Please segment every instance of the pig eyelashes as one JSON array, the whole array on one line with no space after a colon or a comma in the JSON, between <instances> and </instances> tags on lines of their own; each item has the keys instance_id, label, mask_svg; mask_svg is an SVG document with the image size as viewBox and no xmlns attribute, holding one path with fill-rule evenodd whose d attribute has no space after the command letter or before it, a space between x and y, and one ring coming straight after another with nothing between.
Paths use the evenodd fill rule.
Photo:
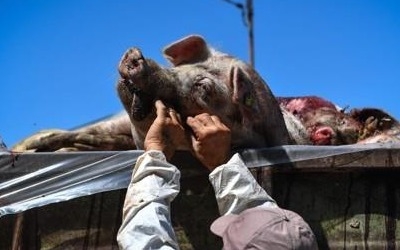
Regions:
<instances>
[{"instance_id":1,"label":"pig eyelashes","mask_svg":"<svg viewBox=\"0 0 400 250\"><path fill-rule=\"evenodd\" d=\"M214 81L211 79L210 78L197 76L194 80L194 87L198 88L202 88L206 91L208 92L211 91L213 84L214 86Z\"/></svg>"},{"instance_id":2,"label":"pig eyelashes","mask_svg":"<svg viewBox=\"0 0 400 250\"><path fill-rule=\"evenodd\" d=\"M197 98L206 102L208 101L211 94L212 94L214 87L213 89L214 84L215 84L213 80L209 78L200 76L196 76L198 77L195 77L193 86L191 90L191 95L196 98L193 99L197 100Z\"/></svg>"}]
</instances>

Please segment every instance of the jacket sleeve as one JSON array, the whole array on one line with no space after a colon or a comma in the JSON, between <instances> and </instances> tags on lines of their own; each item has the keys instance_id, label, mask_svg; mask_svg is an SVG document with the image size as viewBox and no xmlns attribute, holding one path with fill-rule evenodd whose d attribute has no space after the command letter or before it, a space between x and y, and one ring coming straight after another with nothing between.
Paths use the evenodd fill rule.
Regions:
<instances>
[{"instance_id":1,"label":"jacket sleeve","mask_svg":"<svg viewBox=\"0 0 400 250\"><path fill-rule=\"evenodd\" d=\"M238 153L237 153L225 164L218 167L211 172L209 176L209 179L214 189L219 210L221 215L232 214L230 213L237 214L248 208L258 206L277 207L276 203L268 193L261 187L248 169Z\"/></svg>"},{"instance_id":2,"label":"jacket sleeve","mask_svg":"<svg viewBox=\"0 0 400 250\"><path fill-rule=\"evenodd\" d=\"M131 181L128 187L123 208L123 217L122 224L118 232L117 239L120 249L179 249L175 234L172 226L170 214L170 204L179 192L180 188L179 182L180 178L180 172L175 166L167 162L164 155L161 151L147 151L137 161L133 171Z\"/></svg>"}]
</instances>

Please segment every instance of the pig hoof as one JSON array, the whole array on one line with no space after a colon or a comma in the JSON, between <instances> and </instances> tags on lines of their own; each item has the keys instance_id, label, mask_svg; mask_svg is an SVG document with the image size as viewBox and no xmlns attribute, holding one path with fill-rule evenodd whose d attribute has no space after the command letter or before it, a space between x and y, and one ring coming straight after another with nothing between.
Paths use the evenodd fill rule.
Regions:
<instances>
[{"instance_id":1,"label":"pig hoof","mask_svg":"<svg viewBox=\"0 0 400 250\"><path fill-rule=\"evenodd\" d=\"M141 77L144 72L146 71L147 65L145 58L143 56L142 52L137 48L132 48L125 52L125 53L122 58L119 65L119 72L122 78L129 80L132 80L136 78Z\"/></svg>"}]
</instances>

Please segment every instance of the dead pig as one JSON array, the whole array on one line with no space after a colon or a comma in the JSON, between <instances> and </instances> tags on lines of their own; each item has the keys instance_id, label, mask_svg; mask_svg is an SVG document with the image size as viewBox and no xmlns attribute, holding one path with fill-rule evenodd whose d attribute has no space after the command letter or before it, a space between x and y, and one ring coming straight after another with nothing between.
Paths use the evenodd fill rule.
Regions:
<instances>
[{"instance_id":1,"label":"dead pig","mask_svg":"<svg viewBox=\"0 0 400 250\"><path fill-rule=\"evenodd\" d=\"M329 145L338 145L353 144L357 142L359 132L361 128L360 122L342 110L331 102L316 96L303 96L301 97L279 97L277 98L284 114L289 113L285 115L285 121L289 131L292 136L296 141L296 144ZM293 128L291 124L300 124Z\"/></svg>"},{"instance_id":2,"label":"dead pig","mask_svg":"<svg viewBox=\"0 0 400 250\"><path fill-rule=\"evenodd\" d=\"M187 117L206 112L219 116L223 122L229 126L232 132L232 148L277 146L291 143L278 102L267 85L253 69L240 60L210 48L202 37L193 34L167 46L164 50L164 56L172 63L173 67L163 68L151 59L145 58L139 49L131 48L123 56L119 65L120 77L117 84L117 90L121 101L130 118L132 125L132 135L137 148L143 148L143 142L148 129L155 117L154 108L155 99L160 99L169 106L174 108L182 115L183 121ZM187 149L189 145L181 145L181 149Z\"/></svg>"},{"instance_id":3,"label":"dead pig","mask_svg":"<svg viewBox=\"0 0 400 250\"><path fill-rule=\"evenodd\" d=\"M331 102L316 96L303 96L301 97L277 97L278 101L282 109L287 127L290 134L297 144L326 145L341 145L375 143L400 142L400 125L398 121L388 114L380 109L372 108L353 109L349 111L340 108Z\"/></svg>"}]
</instances>

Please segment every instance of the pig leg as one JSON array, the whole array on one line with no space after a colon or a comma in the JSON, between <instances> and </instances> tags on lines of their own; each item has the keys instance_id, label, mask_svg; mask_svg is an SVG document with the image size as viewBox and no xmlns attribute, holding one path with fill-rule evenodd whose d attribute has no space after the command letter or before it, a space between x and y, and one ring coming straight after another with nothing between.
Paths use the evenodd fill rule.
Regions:
<instances>
[{"instance_id":1,"label":"pig leg","mask_svg":"<svg viewBox=\"0 0 400 250\"><path fill-rule=\"evenodd\" d=\"M12 146L12 151L21 152L27 151L36 152L70 151L86 151L123 150L136 149L132 138L130 121L127 115L124 113L71 131L63 130L47 130L38 132Z\"/></svg>"}]
</instances>

